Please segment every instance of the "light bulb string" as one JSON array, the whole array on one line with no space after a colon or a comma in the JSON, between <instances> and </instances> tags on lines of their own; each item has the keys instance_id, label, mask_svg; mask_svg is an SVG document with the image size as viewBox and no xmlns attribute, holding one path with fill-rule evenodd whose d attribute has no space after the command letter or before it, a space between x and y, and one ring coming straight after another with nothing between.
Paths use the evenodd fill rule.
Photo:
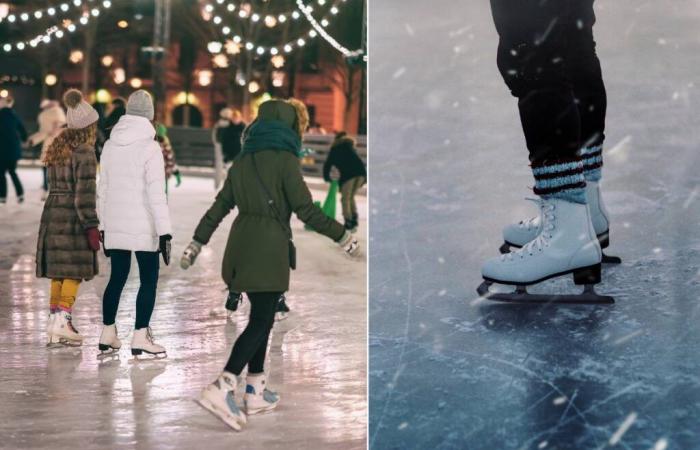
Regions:
<instances>
[{"instance_id":1,"label":"light bulb string","mask_svg":"<svg viewBox=\"0 0 700 450\"><path fill-rule=\"evenodd\" d=\"M75 32L78 26L84 26L88 25L92 17L97 17L101 14L102 10L110 8L112 4L112 0L106 0L101 3L101 6L96 6L92 8L87 8L83 10L81 16L75 21L66 19L60 24L53 25L31 39L27 40L21 40L14 43L4 43L0 45L0 49L7 53L15 50L22 51L30 48L34 48L41 44L49 44L54 36L59 39L65 35L65 30L70 33ZM82 2L82 6L86 6L86 2Z\"/></svg>"},{"instance_id":2,"label":"light bulb string","mask_svg":"<svg viewBox=\"0 0 700 450\"><path fill-rule=\"evenodd\" d=\"M303 13L305 18L320 35L332 46L343 54L346 58L356 57L365 53L362 49L360 49L351 51L341 44L326 31L324 27L319 24L313 16L309 7L304 4L302 0L296 0L299 10Z\"/></svg>"},{"instance_id":3,"label":"light bulb string","mask_svg":"<svg viewBox=\"0 0 700 450\"><path fill-rule=\"evenodd\" d=\"M230 39L237 44L241 44L240 50L254 51L261 55L268 53L273 56L284 52L289 53L295 49L304 47L306 43L305 37L312 39L316 38L319 33L313 28L304 32L297 37L277 46L267 46L251 41L243 42L243 38L239 35L235 35ZM329 19L338 14L340 5L347 0L336 0L331 6L320 21L330 23ZM227 25L219 23L221 34L226 38L230 35L231 27ZM317 25L322 28L322 25ZM304 14L299 13L300 16Z\"/></svg>"},{"instance_id":4,"label":"light bulb string","mask_svg":"<svg viewBox=\"0 0 700 450\"><path fill-rule=\"evenodd\" d=\"M97 3L105 3L105 1L95 0L70 0L54 5L49 6L44 8L40 8L32 11L16 12L11 13L4 17L0 17L0 23L5 22L16 23L31 22L45 19L49 19L58 15L65 16L72 10L76 8L82 7L88 4ZM107 3L111 3L111 0L106 0Z\"/></svg>"}]
</instances>

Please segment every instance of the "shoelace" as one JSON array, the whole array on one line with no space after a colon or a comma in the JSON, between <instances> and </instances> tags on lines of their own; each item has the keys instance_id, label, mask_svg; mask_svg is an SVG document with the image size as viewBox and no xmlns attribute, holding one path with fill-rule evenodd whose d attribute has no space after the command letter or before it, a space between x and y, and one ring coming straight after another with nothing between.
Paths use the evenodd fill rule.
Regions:
<instances>
[{"instance_id":1,"label":"shoelace","mask_svg":"<svg viewBox=\"0 0 700 450\"><path fill-rule=\"evenodd\" d=\"M520 249L500 256L503 261L507 260L505 259L512 260L516 255L523 259L526 254L532 256L535 251L540 251L549 245L549 240L551 236L550 232L555 229L554 222L555 216L553 212L555 208L554 204L548 203L539 199L532 199L528 198L528 200L536 201L540 205L541 215L543 219L542 230L538 236Z\"/></svg>"},{"instance_id":2,"label":"shoelace","mask_svg":"<svg viewBox=\"0 0 700 450\"><path fill-rule=\"evenodd\" d=\"M524 221L519 221L519 227L529 229L538 227L533 223L539 218L537 216L531 218ZM543 204L543 200L539 198L525 197L525 200L533 202L537 204L538 209L541 209Z\"/></svg>"},{"instance_id":3,"label":"shoelace","mask_svg":"<svg viewBox=\"0 0 700 450\"><path fill-rule=\"evenodd\" d=\"M66 317L68 328L74 332L74 333L79 334L78 330L76 329L72 323L72 317L71 315L67 315Z\"/></svg>"},{"instance_id":4,"label":"shoelace","mask_svg":"<svg viewBox=\"0 0 700 450\"><path fill-rule=\"evenodd\" d=\"M147 328L147 332L146 337L150 344L154 344L154 337L152 333L151 327L150 326Z\"/></svg>"}]
</instances>

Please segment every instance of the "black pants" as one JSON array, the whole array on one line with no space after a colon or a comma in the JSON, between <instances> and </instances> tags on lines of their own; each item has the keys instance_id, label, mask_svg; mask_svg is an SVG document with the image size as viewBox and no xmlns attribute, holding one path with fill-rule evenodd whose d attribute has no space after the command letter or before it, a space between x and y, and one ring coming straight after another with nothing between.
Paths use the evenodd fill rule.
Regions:
<instances>
[{"instance_id":1,"label":"black pants","mask_svg":"<svg viewBox=\"0 0 700 450\"><path fill-rule=\"evenodd\" d=\"M251 306L249 321L245 329L235 342L228 361L224 369L238 376L247 364L249 373L263 373L269 335L273 325L277 304L282 292L247 293Z\"/></svg>"},{"instance_id":2,"label":"black pants","mask_svg":"<svg viewBox=\"0 0 700 450\"><path fill-rule=\"evenodd\" d=\"M159 252L135 251L136 257L139 269L140 285L137 296L136 305L136 316L135 329L147 328L154 308L159 272ZM114 324L122 291L129 275L131 262L131 251L125 250L109 250L111 262L111 275L103 296L103 321L104 325Z\"/></svg>"},{"instance_id":3,"label":"black pants","mask_svg":"<svg viewBox=\"0 0 700 450\"><path fill-rule=\"evenodd\" d=\"M17 197L23 196L24 192L22 184L16 172L17 161L6 161L0 160L0 199L6 199L7 195L7 187L6 172L10 175Z\"/></svg>"},{"instance_id":4,"label":"black pants","mask_svg":"<svg viewBox=\"0 0 700 450\"><path fill-rule=\"evenodd\" d=\"M492 13L500 39L497 58L498 67L507 85L518 100L519 111L531 162L538 163L548 160L576 158L576 152L583 146L594 146L603 143L607 100L599 61L596 54L592 28L595 22L592 0L491 0Z\"/></svg>"},{"instance_id":5,"label":"black pants","mask_svg":"<svg viewBox=\"0 0 700 450\"><path fill-rule=\"evenodd\" d=\"M43 178L42 187L43 190L48 192L49 188L48 183L48 169L45 165L42 169Z\"/></svg>"}]
</instances>

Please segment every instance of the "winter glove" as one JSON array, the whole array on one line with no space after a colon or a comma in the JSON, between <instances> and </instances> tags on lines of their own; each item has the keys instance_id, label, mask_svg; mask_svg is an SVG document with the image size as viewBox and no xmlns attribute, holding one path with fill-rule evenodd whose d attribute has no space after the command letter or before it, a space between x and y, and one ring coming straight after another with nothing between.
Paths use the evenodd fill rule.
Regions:
<instances>
[{"instance_id":1,"label":"winter glove","mask_svg":"<svg viewBox=\"0 0 700 450\"><path fill-rule=\"evenodd\" d=\"M181 175L179 170L175 170L173 173L176 179L176 183L175 187L179 187L181 184Z\"/></svg>"},{"instance_id":2,"label":"winter glove","mask_svg":"<svg viewBox=\"0 0 700 450\"><path fill-rule=\"evenodd\" d=\"M359 244L356 238L352 234L347 231L345 231L344 235L337 242L347 256L354 257L359 256Z\"/></svg>"},{"instance_id":3,"label":"winter glove","mask_svg":"<svg viewBox=\"0 0 700 450\"><path fill-rule=\"evenodd\" d=\"M171 244L172 236L168 234L167 235L163 235L159 237L159 250L162 255L164 263L168 266L170 262L171 250Z\"/></svg>"},{"instance_id":4,"label":"winter glove","mask_svg":"<svg viewBox=\"0 0 700 450\"><path fill-rule=\"evenodd\" d=\"M85 232L88 240L89 246L92 251L100 251L100 235L97 228L93 227L92 228L88 228Z\"/></svg>"},{"instance_id":5,"label":"winter glove","mask_svg":"<svg viewBox=\"0 0 700 450\"><path fill-rule=\"evenodd\" d=\"M189 268L195 261L202 248L202 244L193 239L185 250L182 256L180 264L181 268L185 270Z\"/></svg>"}]
</instances>

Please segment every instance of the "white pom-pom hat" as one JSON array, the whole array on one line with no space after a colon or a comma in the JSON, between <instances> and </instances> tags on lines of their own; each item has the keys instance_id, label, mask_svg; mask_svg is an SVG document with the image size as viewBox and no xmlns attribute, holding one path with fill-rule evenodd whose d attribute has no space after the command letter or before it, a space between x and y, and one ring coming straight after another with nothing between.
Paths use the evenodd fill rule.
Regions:
<instances>
[{"instance_id":1,"label":"white pom-pom hat","mask_svg":"<svg viewBox=\"0 0 700 450\"><path fill-rule=\"evenodd\" d=\"M63 101L67 109L66 115L68 128L77 129L85 128L95 123L99 118L97 111L89 104L84 100L81 92L75 89L70 89L63 95Z\"/></svg>"}]
</instances>

